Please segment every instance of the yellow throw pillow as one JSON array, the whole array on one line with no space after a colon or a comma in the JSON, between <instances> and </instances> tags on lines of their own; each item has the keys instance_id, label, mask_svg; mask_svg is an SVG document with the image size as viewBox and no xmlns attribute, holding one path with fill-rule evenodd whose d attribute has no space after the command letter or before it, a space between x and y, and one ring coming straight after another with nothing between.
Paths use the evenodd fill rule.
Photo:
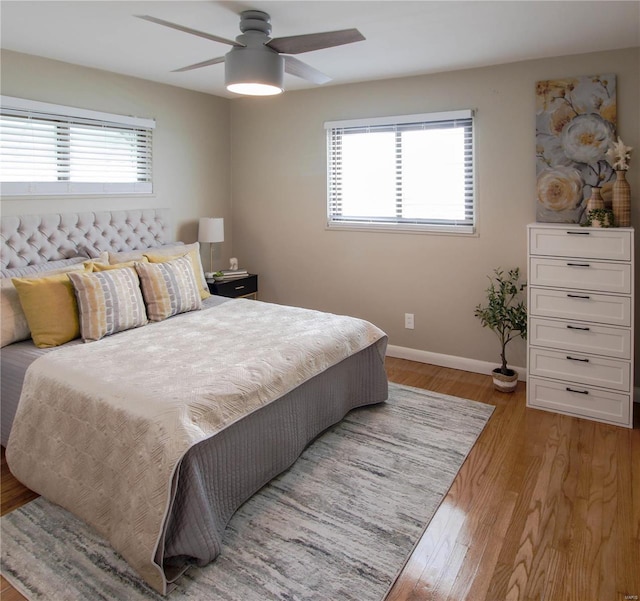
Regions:
<instances>
[{"instance_id":1,"label":"yellow throw pillow","mask_svg":"<svg viewBox=\"0 0 640 601\"><path fill-rule=\"evenodd\" d=\"M107 271L115 269L130 268L135 268L135 264L138 262L148 262L147 258L143 256L140 260L133 260L125 262L113 264L93 264L93 272Z\"/></svg>"},{"instance_id":2,"label":"yellow throw pillow","mask_svg":"<svg viewBox=\"0 0 640 601\"><path fill-rule=\"evenodd\" d=\"M21 305L17 291L10 278L9 277L1 279L0 298L0 319L1 323L0 346L3 347L13 343L31 338L28 322ZM108 253L102 253L100 257L60 268L54 269L46 269L47 264L40 265L44 270L40 272L23 276L15 276L21 279L37 279L74 271L91 271L93 265L99 262L108 260Z\"/></svg>"},{"instance_id":3,"label":"yellow throw pillow","mask_svg":"<svg viewBox=\"0 0 640 601\"><path fill-rule=\"evenodd\" d=\"M185 250L172 255L168 255L160 253L146 252L144 256L152 263L162 263L186 256L190 259L195 276L198 283L199 294L202 300L208 298L210 294L206 281L200 258L198 242L190 245L185 245Z\"/></svg>"},{"instance_id":4,"label":"yellow throw pillow","mask_svg":"<svg viewBox=\"0 0 640 601\"><path fill-rule=\"evenodd\" d=\"M116 264L133 261L140 261L145 253L149 251L157 254L172 255L181 251L187 252L190 249L180 242L175 242L156 247L152 247L130 251L114 252L108 252L108 263L112 264Z\"/></svg>"},{"instance_id":5,"label":"yellow throw pillow","mask_svg":"<svg viewBox=\"0 0 640 601\"><path fill-rule=\"evenodd\" d=\"M80 333L77 304L73 287L67 273L63 273L39 278L13 278L12 281L16 289L35 345L40 348L46 348L60 345L79 337Z\"/></svg>"},{"instance_id":6,"label":"yellow throw pillow","mask_svg":"<svg viewBox=\"0 0 640 601\"><path fill-rule=\"evenodd\" d=\"M97 257L84 261L83 264L87 271L91 271L94 266L99 265L109 265L109 252L103 252Z\"/></svg>"}]
</instances>

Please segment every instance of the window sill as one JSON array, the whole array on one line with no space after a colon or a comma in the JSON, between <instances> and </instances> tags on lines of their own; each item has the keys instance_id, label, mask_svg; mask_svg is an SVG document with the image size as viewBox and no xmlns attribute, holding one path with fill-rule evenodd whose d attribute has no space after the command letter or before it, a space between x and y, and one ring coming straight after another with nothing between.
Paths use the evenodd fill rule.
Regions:
<instances>
[{"instance_id":1,"label":"window sill","mask_svg":"<svg viewBox=\"0 0 640 601\"><path fill-rule=\"evenodd\" d=\"M325 230L374 232L408 234L417 234L467 236L473 237L478 235L475 226L442 226L417 224L413 225L409 224L396 225L388 224L364 223L347 222L343 223L335 222L326 224Z\"/></svg>"},{"instance_id":2,"label":"window sill","mask_svg":"<svg viewBox=\"0 0 640 601\"><path fill-rule=\"evenodd\" d=\"M46 200L58 200L61 198L66 198L70 199L75 198L125 198L129 197L142 198L155 198L157 195L153 192L146 193L134 192L130 193L120 192L112 192L110 193L84 193L64 194L60 193L52 194L44 194L40 193L15 195L13 194L0 194L0 199L4 201Z\"/></svg>"}]
</instances>

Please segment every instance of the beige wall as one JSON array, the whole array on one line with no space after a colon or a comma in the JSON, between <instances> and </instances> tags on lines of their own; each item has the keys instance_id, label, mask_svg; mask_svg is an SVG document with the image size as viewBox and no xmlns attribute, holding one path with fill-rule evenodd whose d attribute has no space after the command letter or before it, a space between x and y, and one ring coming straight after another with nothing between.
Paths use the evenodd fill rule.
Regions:
<instances>
[{"instance_id":1,"label":"beige wall","mask_svg":"<svg viewBox=\"0 0 640 601\"><path fill-rule=\"evenodd\" d=\"M260 297L265 300L355 315L371 320L387 332L393 345L490 362L497 362L498 344L473 316L474 305L483 300L486 276L496 266L526 268L525 224L535 219L535 122L534 83L540 79L611 72L618 75L618 129L626 144L640 148L640 49L532 61L503 66L286 93L280 97L230 100L123 76L6 51L2 52L1 92L5 94L111 112L156 118L157 126L154 136L154 196L137 197L102 197L1 200L1 213L12 214L150 207L171 207L177 239L196 240L198 216L225 216L225 235L220 266L232 255L239 256L241 265L260 274ZM472 108L477 110L476 133L478 233L476 237L336 231L325 230L326 170L324 120ZM633 196L632 223L639 226L640 149L628 174ZM525 365L524 344L513 342L509 359L514 366ZM415 331L403 329L406 312L415 314Z\"/></svg>"},{"instance_id":2,"label":"beige wall","mask_svg":"<svg viewBox=\"0 0 640 601\"><path fill-rule=\"evenodd\" d=\"M222 98L107 72L3 50L0 91L6 95L108 112L156 119L154 135L154 195L94 197L51 197L36 199L3 199L0 208L3 214L28 214L159 207L171 209L175 239L193 242L197 237L197 223L200 216L226 217L226 241L217 252L227 257L231 254L230 132L229 101ZM209 258L207 247L203 253L206 266Z\"/></svg>"},{"instance_id":3,"label":"beige wall","mask_svg":"<svg viewBox=\"0 0 640 601\"><path fill-rule=\"evenodd\" d=\"M627 145L640 148L639 95L640 49L539 60L494 67L285 93L280 98L242 99L232 101L232 168L234 252L242 266L259 273L261 299L368 318L388 333L391 345L496 363L499 345L491 332L482 328L473 314L476 303L483 301L488 275L496 267L520 266L526 273L526 224L535 220L535 81L544 79L612 72L618 76L618 130ZM324 121L329 120L461 109L477 109L476 141L478 236L472 237L441 235L331 231L325 230L326 170ZM636 228L639 224L640 176L640 149L629 173L634 203L632 220ZM525 346L519 340L510 345L509 362L516 366L525 366ZM415 313L415 330L404 329L404 313Z\"/></svg>"}]
</instances>

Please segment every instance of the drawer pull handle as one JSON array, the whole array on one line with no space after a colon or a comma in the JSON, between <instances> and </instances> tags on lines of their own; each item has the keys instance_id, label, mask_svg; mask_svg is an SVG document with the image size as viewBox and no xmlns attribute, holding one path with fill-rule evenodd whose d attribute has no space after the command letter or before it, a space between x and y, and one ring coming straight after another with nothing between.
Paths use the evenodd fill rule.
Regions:
<instances>
[{"instance_id":1,"label":"drawer pull handle","mask_svg":"<svg viewBox=\"0 0 640 601\"><path fill-rule=\"evenodd\" d=\"M569 329L579 330L584 331L588 331L591 329L588 327L581 327L570 325L565 326Z\"/></svg>"},{"instance_id":2,"label":"drawer pull handle","mask_svg":"<svg viewBox=\"0 0 640 601\"><path fill-rule=\"evenodd\" d=\"M567 265L567 266L578 267L590 267L590 264L586 263L572 263L568 262Z\"/></svg>"},{"instance_id":3,"label":"drawer pull handle","mask_svg":"<svg viewBox=\"0 0 640 601\"><path fill-rule=\"evenodd\" d=\"M590 235L590 232L586 231L567 231L566 233L570 235Z\"/></svg>"},{"instance_id":4,"label":"drawer pull handle","mask_svg":"<svg viewBox=\"0 0 640 601\"><path fill-rule=\"evenodd\" d=\"M570 356L566 356L566 359L569 360L582 362L586 363L590 362L588 358L577 358Z\"/></svg>"},{"instance_id":5,"label":"drawer pull handle","mask_svg":"<svg viewBox=\"0 0 640 601\"><path fill-rule=\"evenodd\" d=\"M573 389L569 387L566 387L566 390L570 392L582 394L587 395L589 394L589 392L584 390L579 390Z\"/></svg>"},{"instance_id":6,"label":"drawer pull handle","mask_svg":"<svg viewBox=\"0 0 640 601\"><path fill-rule=\"evenodd\" d=\"M235 290L241 290L245 288L245 286L237 286L236 285Z\"/></svg>"},{"instance_id":7,"label":"drawer pull handle","mask_svg":"<svg viewBox=\"0 0 640 601\"><path fill-rule=\"evenodd\" d=\"M567 294L567 297L571 298L586 299L586 300L590 299L590 296L586 295L579 295L571 294Z\"/></svg>"}]
</instances>

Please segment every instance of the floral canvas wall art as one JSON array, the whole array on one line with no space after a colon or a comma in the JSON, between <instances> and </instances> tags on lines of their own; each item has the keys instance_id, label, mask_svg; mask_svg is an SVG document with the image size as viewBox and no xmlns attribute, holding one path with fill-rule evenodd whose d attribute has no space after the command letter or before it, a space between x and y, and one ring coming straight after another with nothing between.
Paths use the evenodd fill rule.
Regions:
<instances>
[{"instance_id":1,"label":"floral canvas wall art","mask_svg":"<svg viewBox=\"0 0 640 601\"><path fill-rule=\"evenodd\" d=\"M585 219L585 209L593 187L602 187L602 196L607 201L616 174L606 159L606 153L611 143L615 141L616 119L616 74L608 74L536 82L536 151L537 221L547 222L579 223Z\"/></svg>"}]
</instances>

